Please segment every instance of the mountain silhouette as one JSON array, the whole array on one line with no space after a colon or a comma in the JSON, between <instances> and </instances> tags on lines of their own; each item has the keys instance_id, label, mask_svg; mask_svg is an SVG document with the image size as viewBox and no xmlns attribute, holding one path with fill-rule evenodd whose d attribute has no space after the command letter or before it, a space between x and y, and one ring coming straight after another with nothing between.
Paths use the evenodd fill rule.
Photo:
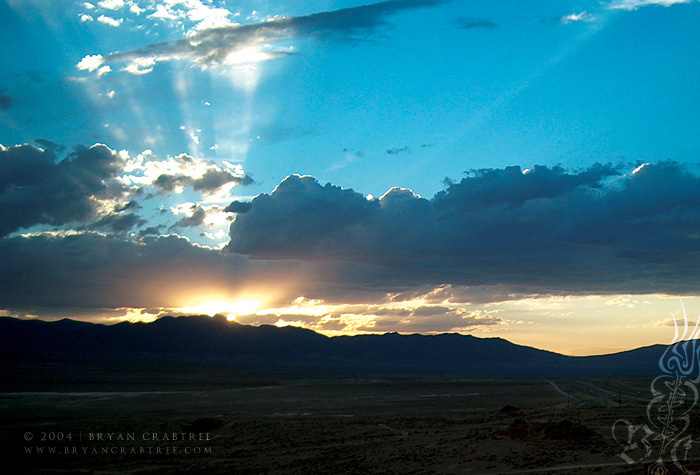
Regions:
<instances>
[{"instance_id":1,"label":"mountain silhouette","mask_svg":"<svg viewBox=\"0 0 700 475\"><path fill-rule=\"evenodd\" d=\"M191 316L187 317L163 317L151 323L121 323L113 325L94 324L67 319L51 322L0 317L0 365L7 379L9 373L51 367L58 371L67 370L78 371L82 368L109 368L115 372L164 367L173 368L205 368L209 370L235 368L250 371L297 371L318 373L455 375L470 377L653 377L659 372L658 361L666 346L659 345L608 355L585 357L573 357L515 344L501 338L483 338L458 334L420 335L385 334L329 337L298 327L250 326L228 321L222 316Z\"/></svg>"}]
</instances>

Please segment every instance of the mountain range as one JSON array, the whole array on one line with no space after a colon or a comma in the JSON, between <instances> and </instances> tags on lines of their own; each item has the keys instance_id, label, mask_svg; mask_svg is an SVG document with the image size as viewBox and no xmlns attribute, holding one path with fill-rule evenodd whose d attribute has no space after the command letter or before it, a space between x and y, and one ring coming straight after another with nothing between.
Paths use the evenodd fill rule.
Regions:
<instances>
[{"instance_id":1,"label":"mountain range","mask_svg":"<svg viewBox=\"0 0 700 475\"><path fill-rule=\"evenodd\" d=\"M451 375L464 377L655 377L659 372L658 360L667 346L658 345L607 355L583 357L574 357L514 344L501 338L482 338L459 334L419 335L388 334L327 337L309 330L295 327L257 326L242 325L220 316L191 316L187 317L163 317L151 323L121 323L113 325L94 324L67 319L52 322L0 317L0 381L25 379L32 374L42 374L49 379L63 373L74 375L108 369L112 378L140 371L147 372L157 370L176 379L193 371L244 372L248 373L297 372L319 374Z\"/></svg>"}]
</instances>

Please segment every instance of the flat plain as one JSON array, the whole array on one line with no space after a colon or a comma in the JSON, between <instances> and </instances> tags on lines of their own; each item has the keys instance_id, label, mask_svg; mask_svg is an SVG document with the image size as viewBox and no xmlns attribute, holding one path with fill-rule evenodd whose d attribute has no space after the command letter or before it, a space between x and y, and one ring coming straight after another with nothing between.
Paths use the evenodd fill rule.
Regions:
<instances>
[{"instance_id":1,"label":"flat plain","mask_svg":"<svg viewBox=\"0 0 700 475\"><path fill-rule=\"evenodd\" d=\"M647 380L483 379L400 377L322 377L286 375L265 377L238 377L236 381L200 388L185 384L171 389L136 385L44 391L18 390L0 393L0 417L4 460L12 460L27 473L199 473L339 474L348 473L403 474L407 473L486 474L546 473L607 474L646 473L644 463L629 464L619 456L623 448L612 436L612 426L622 418L637 426L646 423L646 408L651 396ZM700 417L691 412L690 434ZM629 456L639 458L644 454L640 447Z\"/></svg>"}]
</instances>

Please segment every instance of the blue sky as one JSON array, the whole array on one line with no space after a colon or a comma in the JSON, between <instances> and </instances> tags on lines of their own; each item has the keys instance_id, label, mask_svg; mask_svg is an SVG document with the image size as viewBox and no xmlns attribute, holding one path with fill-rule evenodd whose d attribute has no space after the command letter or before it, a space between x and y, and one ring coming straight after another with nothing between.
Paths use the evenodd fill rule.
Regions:
<instances>
[{"instance_id":1,"label":"blue sky","mask_svg":"<svg viewBox=\"0 0 700 475\"><path fill-rule=\"evenodd\" d=\"M148 318L174 311L220 307L241 322L282 324L293 322L331 334L363 331L486 332L524 343L575 353L618 349L665 340L669 311L679 312L678 294L691 301L699 294L690 266L698 260L694 225L700 216L695 188L699 150L700 2L668 0L493 2L408 0L367 3L352 1L281 2L269 1L146 0L58 1L7 0L0 7L0 145L1 248L14 256L47 245L57 253L33 259L36 272L64 282L56 262L70 262L69 246L104 252L158 252L173 245L184 269L201 269L212 258L218 267L181 301L166 297L169 280L154 270L148 279L153 298L131 288L118 298L86 302L79 292L42 290L37 297L27 287L0 295L0 309L17 316L75 316L101 321ZM591 332L591 342L563 341L555 329L563 322ZM612 308L639 309L634 323L621 311L599 320L587 316L595 299L602 316ZM622 327L637 336L621 344L611 336ZM271 283L288 290L271 297L260 290ZM550 303L560 309L561 320L546 320ZM78 270L73 285L80 286L94 274ZM440 305L425 296L451 289ZM134 257L126 276L146 265ZM105 262L105 276L119 273ZM302 279L290 269L305 268ZM599 264L599 273L582 261Z\"/></svg>"}]
</instances>

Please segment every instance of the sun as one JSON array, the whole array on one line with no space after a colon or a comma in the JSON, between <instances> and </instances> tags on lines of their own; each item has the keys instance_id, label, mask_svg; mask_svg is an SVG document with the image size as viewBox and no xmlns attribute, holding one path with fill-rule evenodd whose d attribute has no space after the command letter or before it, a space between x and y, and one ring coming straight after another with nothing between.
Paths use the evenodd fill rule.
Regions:
<instances>
[{"instance_id":1,"label":"sun","mask_svg":"<svg viewBox=\"0 0 700 475\"><path fill-rule=\"evenodd\" d=\"M228 320L234 320L237 315L248 315L253 314L262 306L262 302L252 299L241 299L236 301L216 300L206 301L180 310L187 313L193 313L212 316L218 314L225 315Z\"/></svg>"}]
</instances>

